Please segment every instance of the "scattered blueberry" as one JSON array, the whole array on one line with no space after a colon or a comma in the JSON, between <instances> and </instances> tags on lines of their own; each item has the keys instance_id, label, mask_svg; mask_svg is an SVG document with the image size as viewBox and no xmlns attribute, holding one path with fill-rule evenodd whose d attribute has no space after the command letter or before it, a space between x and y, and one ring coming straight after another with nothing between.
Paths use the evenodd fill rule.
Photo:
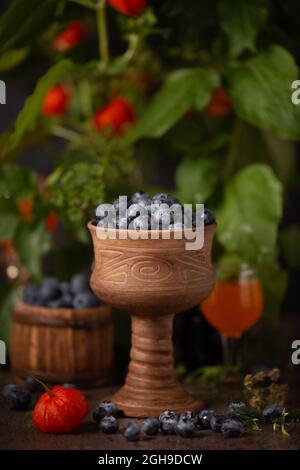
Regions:
<instances>
[{"instance_id":1,"label":"scattered blueberry","mask_svg":"<svg viewBox=\"0 0 300 470\"><path fill-rule=\"evenodd\" d=\"M280 405L276 404L270 404L272 405L268 405L263 409L262 413L264 417L266 422L271 423L273 422L281 416L282 412L282 408Z\"/></svg>"},{"instance_id":2,"label":"scattered blueberry","mask_svg":"<svg viewBox=\"0 0 300 470\"><path fill-rule=\"evenodd\" d=\"M76 385L71 383L64 383L63 382L62 387L72 389L77 389Z\"/></svg>"},{"instance_id":3,"label":"scattered blueberry","mask_svg":"<svg viewBox=\"0 0 300 470\"><path fill-rule=\"evenodd\" d=\"M202 429L210 429L211 427L211 423L210 425L211 419L214 415L215 417L215 411L213 410L207 409L209 410L202 410L196 417L196 426Z\"/></svg>"},{"instance_id":4,"label":"scattered blueberry","mask_svg":"<svg viewBox=\"0 0 300 470\"><path fill-rule=\"evenodd\" d=\"M151 436L157 434L157 433L159 429L159 420L155 417L148 417L143 423L142 427L142 431L147 435Z\"/></svg>"},{"instance_id":5,"label":"scattered blueberry","mask_svg":"<svg viewBox=\"0 0 300 470\"><path fill-rule=\"evenodd\" d=\"M99 299L92 293L90 292L80 292L74 297L73 302L73 307L77 309L85 308L89 308L98 306L100 303Z\"/></svg>"},{"instance_id":6,"label":"scattered blueberry","mask_svg":"<svg viewBox=\"0 0 300 470\"><path fill-rule=\"evenodd\" d=\"M124 429L123 436L129 441L135 441L139 440L140 436L140 429L139 425L136 421L133 421L129 422L125 430Z\"/></svg>"},{"instance_id":7,"label":"scattered blueberry","mask_svg":"<svg viewBox=\"0 0 300 470\"><path fill-rule=\"evenodd\" d=\"M215 432L221 432L221 429L222 425L226 418L222 415L214 415L211 417L210 424L211 429Z\"/></svg>"},{"instance_id":8,"label":"scattered blueberry","mask_svg":"<svg viewBox=\"0 0 300 470\"><path fill-rule=\"evenodd\" d=\"M118 423L117 419L113 416L106 416L102 418L99 425L101 430L106 434L113 434L117 432L118 428Z\"/></svg>"},{"instance_id":9,"label":"scattered blueberry","mask_svg":"<svg viewBox=\"0 0 300 470\"><path fill-rule=\"evenodd\" d=\"M8 393L6 399L8 404L11 409L18 410L27 410L29 407L31 403L31 396L29 392L18 389L17 390L13 390Z\"/></svg>"},{"instance_id":10,"label":"scattered blueberry","mask_svg":"<svg viewBox=\"0 0 300 470\"><path fill-rule=\"evenodd\" d=\"M176 419L177 421L177 416L175 412L167 409L162 412L159 417L159 421L160 423L166 419Z\"/></svg>"},{"instance_id":11,"label":"scattered blueberry","mask_svg":"<svg viewBox=\"0 0 300 470\"><path fill-rule=\"evenodd\" d=\"M167 417L160 421L160 428L162 433L168 435L176 434L176 427L178 422L177 418L167 418Z\"/></svg>"},{"instance_id":12,"label":"scattered blueberry","mask_svg":"<svg viewBox=\"0 0 300 470\"><path fill-rule=\"evenodd\" d=\"M190 421L194 423L195 424L197 420L193 412L191 411L186 411L182 413L181 413L179 417L179 422L180 420L185 421Z\"/></svg>"},{"instance_id":13,"label":"scattered blueberry","mask_svg":"<svg viewBox=\"0 0 300 470\"><path fill-rule=\"evenodd\" d=\"M177 422L176 427L176 434L177 434L184 438L189 438L193 436L195 429L195 425L193 421L191 420L185 419L181 419Z\"/></svg>"},{"instance_id":14,"label":"scattered blueberry","mask_svg":"<svg viewBox=\"0 0 300 470\"><path fill-rule=\"evenodd\" d=\"M28 376L26 379L26 384L27 388L30 392L35 393L43 390L43 388L41 384L31 376Z\"/></svg>"},{"instance_id":15,"label":"scattered blueberry","mask_svg":"<svg viewBox=\"0 0 300 470\"><path fill-rule=\"evenodd\" d=\"M227 437L234 438L241 436L244 431L244 427L240 421L232 419L225 419L222 424L221 427L221 431L223 435Z\"/></svg>"},{"instance_id":16,"label":"scattered blueberry","mask_svg":"<svg viewBox=\"0 0 300 470\"><path fill-rule=\"evenodd\" d=\"M231 402L228 407L227 410L227 415L231 418L233 418L237 416L237 414L242 413L244 413L248 411L248 409L247 405L243 402Z\"/></svg>"},{"instance_id":17,"label":"scattered blueberry","mask_svg":"<svg viewBox=\"0 0 300 470\"><path fill-rule=\"evenodd\" d=\"M102 418L106 416L117 416L118 412L118 408L117 407L113 402L109 401L102 401L99 405L93 412L93 418L98 424Z\"/></svg>"},{"instance_id":18,"label":"scattered blueberry","mask_svg":"<svg viewBox=\"0 0 300 470\"><path fill-rule=\"evenodd\" d=\"M13 391L20 390L20 387L16 384L8 384L4 386L2 390L2 394L5 399L7 399L8 395Z\"/></svg>"}]
</instances>

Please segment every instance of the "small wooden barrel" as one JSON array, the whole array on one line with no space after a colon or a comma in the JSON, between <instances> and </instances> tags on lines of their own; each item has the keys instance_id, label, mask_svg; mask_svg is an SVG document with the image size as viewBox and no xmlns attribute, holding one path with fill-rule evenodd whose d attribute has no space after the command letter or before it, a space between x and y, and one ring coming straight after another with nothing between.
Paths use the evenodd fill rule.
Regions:
<instances>
[{"instance_id":1,"label":"small wooden barrel","mask_svg":"<svg viewBox=\"0 0 300 470\"><path fill-rule=\"evenodd\" d=\"M29 373L48 382L56 383L71 382L80 384L105 381L112 366L113 356L113 330L111 314L111 308L107 305L85 309L75 309L65 308L53 309L19 303L13 316L11 340L11 362L13 374L24 379Z\"/></svg>"}]
</instances>

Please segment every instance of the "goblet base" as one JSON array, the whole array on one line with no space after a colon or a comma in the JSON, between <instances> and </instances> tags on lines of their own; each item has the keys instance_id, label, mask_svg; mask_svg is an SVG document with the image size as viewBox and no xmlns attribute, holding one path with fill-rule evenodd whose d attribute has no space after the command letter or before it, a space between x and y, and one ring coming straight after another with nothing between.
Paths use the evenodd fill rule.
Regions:
<instances>
[{"instance_id":1,"label":"goblet base","mask_svg":"<svg viewBox=\"0 0 300 470\"><path fill-rule=\"evenodd\" d=\"M177 413L180 413L189 410L189 411L198 412L203 408L203 400L195 399L191 396L177 383L177 386L171 390L164 390L156 394L152 391L148 390L148 393L137 393L129 387L125 385L110 398L127 417L145 418L151 416L159 416L162 411L169 409Z\"/></svg>"},{"instance_id":2,"label":"goblet base","mask_svg":"<svg viewBox=\"0 0 300 470\"><path fill-rule=\"evenodd\" d=\"M178 412L190 410L195 412L200 410L202 406L202 401L191 397L178 383L174 367L172 334L174 314L160 316L146 316L132 315L132 342L128 372L125 384L111 399L126 416L137 417L158 416L162 411L169 409Z\"/></svg>"}]
</instances>

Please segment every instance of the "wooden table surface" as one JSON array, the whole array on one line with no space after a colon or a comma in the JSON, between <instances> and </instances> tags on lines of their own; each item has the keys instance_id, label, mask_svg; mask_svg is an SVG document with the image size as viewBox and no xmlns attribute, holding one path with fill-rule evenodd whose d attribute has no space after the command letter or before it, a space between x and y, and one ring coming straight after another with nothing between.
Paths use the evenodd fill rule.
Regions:
<instances>
[{"instance_id":1,"label":"wooden table surface","mask_svg":"<svg viewBox=\"0 0 300 470\"><path fill-rule=\"evenodd\" d=\"M249 433L238 439L227 439L222 436L211 431L198 431L192 439L184 439L177 436L166 436L160 435L152 437L142 437L140 441L133 443L128 442L119 431L117 435L106 435L99 431L96 424L92 420L91 415L87 416L79 429L72 433L63 435L45 434L35 429L32 420L32 411L11 411L1 395L0 400L0 449L11 450L43 450L47 449L56 450L112 450L116 449L121 450L135 449L140 450L181 450L249 449L272 449L276 450L283 449L300 449L300 424L291 424L289 428L290 437L283 436L279 431L274 433L270 424L264 427L263 431ZM242 398L241 391L237 386L225 386L227 388L206 390L202 392L205 404L219 412L223 412L229 401ZM106 387L102 388L84 390L92 410L100 400L115 390L115 387ZM1 390L4 384L14 382L13 377L7 372L0 371L0 384ZM124 428L129 419L123 418L119 420L120 429Z\"/></svg>"}]
</instances>

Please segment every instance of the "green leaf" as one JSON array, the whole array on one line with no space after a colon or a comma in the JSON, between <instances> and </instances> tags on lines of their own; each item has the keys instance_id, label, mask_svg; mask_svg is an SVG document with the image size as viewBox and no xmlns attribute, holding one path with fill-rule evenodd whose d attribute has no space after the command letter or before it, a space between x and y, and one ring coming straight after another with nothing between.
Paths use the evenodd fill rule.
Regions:
<instances>
[{"instance_id":1,"label":"green leaf","mask_svg":"<svg viewBox=\"0 0 300 470\"><path fill-rule=\"evenodd\" d=\"M37 225L27 224L23 224L16 233L15 240L15 245L21 261L29 271L34 279L40 279L42 276L42 265L43 255L50 249L51 237L43 221Z\"/></svg>"},{"instance_id":2,"label":"green leaf","mask_svg":"<svg viewBox=\"0 0 300 470\"><path fill-rule=\"evenodd\" d=\"M7 349L9 349L10 337L10 329L12 314L13 314L16 303L21 297L22 288L19 286L15 286L11 287L7 293L7 286L5 286L5 289L1 289L1 296L2 300L0 306L0 339L6 343Z\"/></svg>"},{"instance_id":3,"label":"green leaf","mask_svg":"<svg viewBox=\"0 0 300 470\"><path fill-rule=\"evenodd\" d=\"M299 106L295 106L291 100L291 84L297 77L297 66L293 58L289 52L280 46L272 46L265 52L228 70L229 92L232 101L236 112L242 119L256 126L273 130L276 134L284 138L291 139L300 137L300 111Z\"/></svg>"},{"instance_id":4,"label":"green leaf","mask_svg":"<svg viewBox=\"0 0 300 470\"><path fill-rule=\"evenodd\" d=\"M33 171L22 167L16 164L6 164L1 167L0 172L0 199L7 200L11 199L15 200L19 200L26 197L30 197L35 189L37 185L37 181L36 176Z\"/></svg>"},{"instance_id":5,"label":"green leaf","mask_svg":"<svg viewBox=\"0 0 300 470\"><path fill-rule=\"evenodd\" d=\"M212 193L217 182L217 170L215 160L200 158L196 160L187 159L182 161L177 168L176 175L177 192L182 200L186 203L204 203Z\"/></svg>"},{"instance_id":6,"label":"green leaf","mask_svg":"<svg viewBox=\"0 0 300 470\"><path fill-rule=\"evenodd\" d=\"M70 60L66 59L57 63L51 68L47 72L38 82L32 95L28 97L23 108L19 114L16 121L14 130L9 139L6 146L5 151L10 151L17 146L26 134L34 129L41 117L41 113L40 113L43 100L46 93L49 88L58 82L70 78L75 69L75 65Z\"/></svg>"},{"instance_id":7,"label":"green leaf","mask_svg":"<svg viewBox=\"0 0 300 470\"><path fill-rule=\"evenodd\" d=\"M236 175L228 184L225 191L224 200L218 215L218 227L217 234L219 241L229 253L235 253L240 256L251 265L257 267L265 289L265 312L275 321L286 285L286 274L278 266L276 249L278 226L282 213L282 186L269 166L261 164L251 165L240 171Z\"/></svg>"},{"instance_id":8,"label":"green leaf","mask_svg":"<svg viewBox=\"0 0 300 470\"><path fill-rule=\"evenodd\" d=\"M59 2L56 0L29 0L12 0L9 7L1 16L0 19L0 53L2 54L10 49L31 45L39 34L43 33L45 29L53 20L58 7Z\"/></svg>"},{"instance_id":9,"label":"green leaf","mask_svg":"<svg viewBox=\"0 0 300 470\"><path fill-rule=\"evenodd\" d=\"M142 137L160 137L172 127L184 114L190 108L195 107L200 110L208 103L212 90L219 85L219 78L216 72L212 69L190 68L175 71L168 76L165 83L155 96L152 101L128 136L129 141L133 141Z\"/></svg>"},{"instance_id":10,"label":"green leaf","mask_svg":"<svg viewBox=\"0 0 300 470\"><path fill-rule=\"evenodd\" d=\"M0 216L0 241L10 239L14 236L19 220L18 216L14 214L5 213L1 213Z\"/></svg>"},{"instance_id":11,"label":"green leaf","mask_svg":"<svg viewBox=\"0 0 300 470\"><path fill-rule=\"evenodd\" d=\"M2 72L10 70L15 67L21 64L28 56L29 52L29 48L25 47L23 48L15 49L11 49L5 52L0 58L0 71Z\"/></svg>"},{"instance_id":12,"label":"green leaf","mask_svg":"<svg viewBox=\"0 0 300 470\"><path fill-rule=\"evenodd\" d=\"M246 49L254 50L256 36L265 23L268 15L267 2L266 0L221 0L219 3L219 14L222 28L229 38L229 52L231 57L235 57L237 56Z\"/></svg>"}]
</instances>

